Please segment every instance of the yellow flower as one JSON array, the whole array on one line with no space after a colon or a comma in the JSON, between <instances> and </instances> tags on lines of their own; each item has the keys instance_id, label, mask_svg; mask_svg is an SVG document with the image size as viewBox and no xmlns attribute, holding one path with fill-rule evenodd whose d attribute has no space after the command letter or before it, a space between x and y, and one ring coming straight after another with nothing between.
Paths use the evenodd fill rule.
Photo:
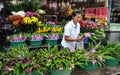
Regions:
<instances>
[{"instance_id":1,"label":"yellow flower","mask_svg":"<svg viewBox=\"0 0 120 75\"><path fill-rule=\"evenodd\" d=\"M37 23L38 22L38 18L34 17L33 15L31 18L31 19L33 23Z\"/></svg>"},{"instance_id":2,"label":"yellow flower","mask_svg":"<svg viewBox=\"0 0 120 75\"><path fill-rule=\"evenodd\" d=\"M36 32L41 33L42 31L40 28L40 26Z\"/></svg>"},{"instance_id":3,"label":"yellow flower","mask_svg":"<svg viewBox=\"0 0 120 75\"><path fill-rule=\"evenodd\" d=\"M28 25L31 25L32 24L32 20L29 19L28 21Z\"/></svg>"},{"instance_id":4,"label":"yellow flower","mask_svg":"<svg viewBox=\"0 0 120 75\"><path fill-rule=\"evenodd\" d=\"M30 17L24 17L23 21L26 25L27 24L31 22L29 21L30 19Z\"/></svg>"},{"instance_id":5,"label":"yellow flower","mask_svg":"<svg viewBox=\"0 0 120 75\"><path fill-rule=\"evenodd\" d=\"M37 26L42 26L42 22L40 20L37 24Z\"/></svg>"}]
</instances>

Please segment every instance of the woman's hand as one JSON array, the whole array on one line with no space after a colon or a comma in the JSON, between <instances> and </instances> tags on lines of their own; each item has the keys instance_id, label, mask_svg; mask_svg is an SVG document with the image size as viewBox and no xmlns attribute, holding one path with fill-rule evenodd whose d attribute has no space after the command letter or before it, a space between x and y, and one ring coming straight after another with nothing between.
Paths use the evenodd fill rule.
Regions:
<instances>
[{"instance_id":1,"label":"woman's hand","mask_svg":"<svg viewBox=\"0 0 120 75\"><path fill-rule=\"evenodd\" d=\"M77 39L78 43L79 42L84 40L84 36L79 36Z\"/></svg>"}]
</instances>

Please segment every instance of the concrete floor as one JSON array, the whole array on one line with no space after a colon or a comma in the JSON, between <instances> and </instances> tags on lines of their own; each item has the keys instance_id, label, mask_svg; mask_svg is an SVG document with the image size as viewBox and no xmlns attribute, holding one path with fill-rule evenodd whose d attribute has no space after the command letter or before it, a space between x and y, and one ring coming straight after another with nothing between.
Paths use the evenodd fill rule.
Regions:
<instances>
[{"instance_id":1,"label":"concrete floor","mask_svg":"<svg viewBox=\"0 0 120 75\"><path fill-rule=\"evenodd\" d=\"M100 67L96 69L98 70L90 71L85 71L81 70L77 67L75 67L72 71L70 75L120 75L120 65L116 66L105 66L100 68ZM50 75L48 73L44 75Z\"/></svg>"}]
</instances>

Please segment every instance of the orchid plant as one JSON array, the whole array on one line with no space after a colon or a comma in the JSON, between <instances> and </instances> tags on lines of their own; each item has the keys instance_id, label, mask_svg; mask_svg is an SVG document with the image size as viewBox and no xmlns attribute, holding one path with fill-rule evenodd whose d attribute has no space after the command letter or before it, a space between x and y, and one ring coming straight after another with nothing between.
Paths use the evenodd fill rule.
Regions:
<instances>
[{"instance_id":1,"label":"orchid plant","mask_svg":"<svg viewBox=\"0 0 120 75\"><path fill-rule=\"evenodd\" d=\"M54 40L59 39L59 34L48 34L47 37L49 39Z\"/></svg>"},{"instance_id":2,"label":"orchid plant","mask_svg":"<svg viewBox=\"0 0 120 75\"><path fill-rule=\"evenodd\" d=\"M45 59L42 61L45 61L44 67L45 66L49 69L55 69L60 70L69 69L73 69L76 64L80 64L83 65L83 63L79 61L79 63L78 63L78 59L81 60L85 58L83 54L82 53L83 50L76 50L72 47L66 48L61 49L63 50L58 50L58 46L56 45L53 47L48 46L48 48L43 49L39 50L40 52L38 56L38 57L42 57L39 59Z\"/></svg>"},{"instance_id":3,"label":"orchid plant","mask_svg":"<svg viewBox=\"0 0 120 75\"><path fill-rule=\"evenodd\" d=\"M12 75L16 74L14 75L30 75L34 72L37 72L37 74L43 75L44 71L48 70L43 66L41 66L45 63L42 62L42 59L40 60L39 61L37 57L36 59L37 54L35 50L34 51L30 51L29 53L29 47L23 47L21 48L11 48L11 50L7 50L7 52L0 52L0 57L3 57L0 59L4 61L1 61L1 65L2 64L0 68L0 71L1 75L5 75L7 74Z\"/></svg>"},{"instance_id":4,"label":"orchid plant","mask_svg":"<svg viewBox=\"0 0 120 75\"><path fill-rule=\"evenodd\" d=\"M108 54L108 52L102 52L102 51L98 49L101 43L99 43L95 45L91 44L89 46L85 51L85 55L87 55L88 59L87 61L94 63L92 64L98 63L100 66L105 63L102 62L104 62L106 58L110 58L110 56L106 54Z\"/></svg>"},{"instance_id":5,"label":"orchid plant","mask_svg":"<svg viewBox=\"0 0 120 75\"><path fill-rule=\"evenodd\" d=\"M27 40L27 36L24 35L26 34L21 33L20 34L16 34L9 36L8 35L8 40L12 41L10 42L15 42L26 41Z\"/></svg>"},{"instance_id":6,"label":"orchid plant","mask_svg":"<svg viewBox=\"0 0 120 75\"><path fill-rule=\"evenodd\" d=\"M43 38L43 36L41 34L37 33L31 33L33 34L28 34L28 36L29 40L33 40L31 41L38 40L42 40Z\"/></svg>"},{"instance_id":7,"label":"orchid plant","mask_svg":"<svg viewBox=\"0 0 120 75\"><path fill-rule=\"evenodd\" d=\"M96 49L99 50L104 53L106 52L107 54L105 55L111 56L111 57L119 59L120 57L120 43L119 42L115 43L117 42L114 43L114 42L107 41L107 43L104 47L104 45L101 45ZM111 58L107 58L105 59L109 59Z\"/></svg>"}]
</instances>

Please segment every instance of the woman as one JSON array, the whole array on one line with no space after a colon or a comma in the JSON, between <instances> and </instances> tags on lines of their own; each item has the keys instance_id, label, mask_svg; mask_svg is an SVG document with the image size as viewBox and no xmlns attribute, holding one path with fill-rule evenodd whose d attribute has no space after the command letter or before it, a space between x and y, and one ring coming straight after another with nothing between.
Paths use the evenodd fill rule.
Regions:
<instances>
[{"instance_id":1,"label":"woman","mask_svg":"<svg viewBox=\"0 0 120 75\"><path fill-rule=\"evenodd\" d=\"M72 14L72 20L66 24L65 29L64 27L64 32L62 42L61 43L62 47L72 47L76 48L76 43L81 41L85 38L84 37L80 37L79 35L80 31L80 26L79 22L81 19L81 12L79 11L74 11Z\"/></svg>"}]
</instances>

